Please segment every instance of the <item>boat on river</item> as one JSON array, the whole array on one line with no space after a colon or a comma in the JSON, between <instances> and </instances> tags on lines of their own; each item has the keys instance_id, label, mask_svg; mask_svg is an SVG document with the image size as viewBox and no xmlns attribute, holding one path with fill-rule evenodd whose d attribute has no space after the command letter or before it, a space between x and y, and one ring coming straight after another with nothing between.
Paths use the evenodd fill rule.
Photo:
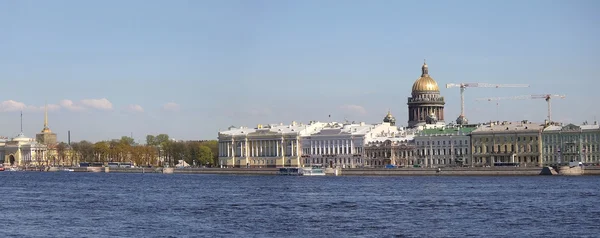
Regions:
<instances>
[{"instance_id":1,"label":"boat on river","mask_svg":"<svg viewBox=\"0 0 600 238\"><path fill-rule=\"evenodd\" d=\"M326 175L323 168L318 166L312 166L310 167L304 167L302 168L302 172L303 176L324 176Z\"/></svg>"},{"instance_id":2,"label":"boat on river","mask_svg":"<svg viewBox=\"0 0 600 238\"><path fill-rule=\"evenodd\" d=\"M303 171L300 168L296 167L284 167L279 169L278 175L293 176L301 176L303 175Z\"/></svg>"}]
</instances>

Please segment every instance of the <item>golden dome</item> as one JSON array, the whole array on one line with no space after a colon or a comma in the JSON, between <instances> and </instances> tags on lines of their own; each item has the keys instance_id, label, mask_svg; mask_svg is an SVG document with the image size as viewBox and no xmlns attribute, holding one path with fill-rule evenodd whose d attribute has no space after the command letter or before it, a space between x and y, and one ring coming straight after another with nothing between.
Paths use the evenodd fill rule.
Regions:
<instances>
[{"instance_id":1,"label":"golden dome","mask_svg":"<svg viewBox=\"0 0 600 238\"><path fill-rule=\"evenodd\" d=\"M422 67L422 73L421 77L417 80L415 82L413 85L412 90L414 92L435 91L439 91L439 88L437 83L434 79L429 76L428 71L428 67L426 63L424 63Z\"/></svg>"},{"instance_id":2,"label":"golden dome","mask_svg":"<svg viewBox=\"0 0 600 238\"><path fill-rule=\"evenodd\" d=\"M432 91L439 91L439 88L437 82L432 78L428 76L426 77L420 77L413 85L412 90L413 92Z\"/></svg>"}]
</instances>

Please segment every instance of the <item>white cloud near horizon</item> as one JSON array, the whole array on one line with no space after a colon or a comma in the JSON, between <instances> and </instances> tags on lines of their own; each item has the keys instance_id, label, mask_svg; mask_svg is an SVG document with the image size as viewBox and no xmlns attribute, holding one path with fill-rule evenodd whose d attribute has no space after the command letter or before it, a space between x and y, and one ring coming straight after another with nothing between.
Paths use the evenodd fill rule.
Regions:
<instances>
[{"instance_id":1,"label":"white cloud near horizon","mask_svg":"<svg viewBox=\"0 0 600 238\"><path fill-rule=\"evenodd\" d=\"M112 103L108 100L106 98L103 98L99 99L85 99L81 100L81 104L85 106L85 107L103 110L111 110L113 107Z\"/></svg>"},{"instance_id":2,"label":"white cloud near horizon","mask_svg":"<svg viewBox=\"0 0 600 238\"><path fill-rule=\"evenodd\" d=\"M38 106L28 105L22 102L20 102L12 100L5 100L7 101L0 102L0 112L13 112L17 111L34 112L43 112L45 108L45 106ZM53 111L57 110L61 107L60 106L56 104L48 104L47 107L48 107L48 111Z\"/></svg>"},{"instance_id":3,"label":"white cloud near horizon","mask_svg":"<svg viewBox=\"0 0 600 238\"><path fill-rule=\"evenodd\" d=\"M162 107L162 109L167 111L171 111L176 112L174 111L179 111L181 107L180 106L179 104L172 102L171 102L164 104Z\"/></svg>"},{"instance_id":4,"label":"white cloud near horizon","mask_svg":"<svg viewBox=\"0 0 600 238\"><path fill-rule=\"evenodd\" d=\"M127 107L128 111L133 112L144 112L143 106L142 108L140 105L136 104L132 104Z\"/></svg>"},{"instance_id":5,"label":"white cloud near horizon","mask_svg":"<svg viewBox=\"0 0 600 238\"><path fill-rule=\"evenodd\" d=\"M0 112L13 112L17 111L34 112L43 112L47 106L48 111L55 111L59 110L63 108L70 111L83 111L87 109L110 110L114 107L109 100L105 98L99 99L86 99L82 100L78 103L71 101L73 100L65 99L61 100L58 104L48 104L44 106L27 105L26 103L13 100L8 100L0 102ZM138 111L141 107L137 109Z\"/></svg>"},{"instance_id":6,"label":"white cloud near horizon","mask_svg":"<svg viewBox=\"0 0 600 238\"><path fill-rule=\"evenodd\" d=\"M73 111L81 111L85 109L84 107L77 105L72 101L67 99L60 101L60 106L68 110Z\"/></svg>"},{"instance_id":7,"label":"white cloud near horizon","mask_svg":"<svg viewBox=\"0 0 600 238\"><path fill-rule=\"evenodd\" d=\"M365 108L361 106L357 105L343 105L339 108L346 112L353 114L358 114L363 115L367 114L367 112Z\"/></svg>"}]
</instances>

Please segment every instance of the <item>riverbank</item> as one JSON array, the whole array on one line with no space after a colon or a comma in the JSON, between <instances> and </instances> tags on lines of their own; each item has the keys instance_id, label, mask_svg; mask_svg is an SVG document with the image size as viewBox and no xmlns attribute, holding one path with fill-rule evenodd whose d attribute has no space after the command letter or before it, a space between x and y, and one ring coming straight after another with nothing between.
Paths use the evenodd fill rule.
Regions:
<instances>
[{"instance_id":1,"label":"riverbank","mask_svg":"<svg viewBox=\"0 0 600 238\"><path fill-rule=\"evenodd\" d=\"M345 176L533 176L540 175L542 168L536 167L486 167L484 168L444 168L440 170L429 168L413 168L375 169L368 168L338 169L338 175ZM277 175L279 168L174 168L171 173L178 174L227 174L250 175ZM163 173L163 168L111 168L107 170L101 169L91 171L87 168L73 168L74 172L97 172L120 173ZM600 167L587 167L584 171L584 175L600 175ZM334 175L336 171L327 168L326 173L329 175Z\"/></svg>"}]
</instances>

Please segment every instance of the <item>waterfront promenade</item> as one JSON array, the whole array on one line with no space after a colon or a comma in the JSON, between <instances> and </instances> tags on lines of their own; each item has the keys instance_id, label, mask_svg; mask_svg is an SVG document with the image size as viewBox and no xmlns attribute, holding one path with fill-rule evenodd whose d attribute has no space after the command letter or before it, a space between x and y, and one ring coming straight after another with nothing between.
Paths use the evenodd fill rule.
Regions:
<instances>
[{"instance_id":1,"label":"waterfront promenade","mask_svg":"<svg viewBox=\"0 0 600 238\"><path fill-rule=\"evenodd\" d=\"M439 170L432 168L397 168L389 169L379 168L341 169L338 174L342 176L533 176L540 175L542 168L536 167L480 167L476 168L446 168ZM249 175L277 175L279 168L171 168L173 174L226 174ZM120 173L163 173L163 168L112 168L105 170L106 168L91 171L87 168L74 167L74 172L97 172ZM600 175L600 167L586 167L584 175ZM333 170L330 169L328 175L334 175Z\"/></svg>"}]
</instances>

